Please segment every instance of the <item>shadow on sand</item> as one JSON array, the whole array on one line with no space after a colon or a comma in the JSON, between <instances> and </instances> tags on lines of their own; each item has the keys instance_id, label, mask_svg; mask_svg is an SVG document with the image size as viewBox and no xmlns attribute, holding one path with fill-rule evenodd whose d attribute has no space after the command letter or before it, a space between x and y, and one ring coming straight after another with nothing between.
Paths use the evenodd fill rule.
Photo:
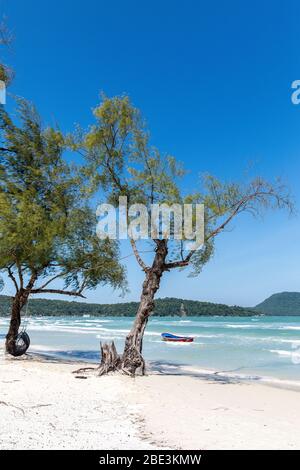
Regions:
<instances>
[{"instance_id":1,"label":"shadow on sand","mask_svg":"<svg viewBox=\"0 0 300 470\"><path fill-rule=\"evenodd\" d=\"M244 383L248 380L258 380L261 378L254 376L248 377L239 376L238 373L244 368L238 368L233 370L213 371L206 371L202 369L198 371L188 364L176 364L168 362L154 361L149 361L147 364L146 374L166 375L179 376L185 376L207 381L214 383L227 384L239 384ZM52 351L50 350L45 352L31 352L27 355L29 359L58 363L86 363L95 366L100 363L100 354L99 350L91 350L87 351L79 350L58 350Z\"/></svg>"},{"instance_id":2,"label":"shadow on sand","mask_svg":"<svg viewBox=\"0 0 300 470\"><path fill-rule=\"evenodd\" d=\"M215 371L216 372L209 371L192 369L191 365L185 364L176 364L157 361L150 361L150 368L152 373L160 375L185 376L195 378L202 380L209 381L215 383L217 382L225 385L228 384L241 384L247 381L260 380L260 377L256 376L246 377L248 376L242 377L237 374L243 369L243 367L231 370ZM232 374L230 376L227 374Z\"/></svg>"}]
</instances>

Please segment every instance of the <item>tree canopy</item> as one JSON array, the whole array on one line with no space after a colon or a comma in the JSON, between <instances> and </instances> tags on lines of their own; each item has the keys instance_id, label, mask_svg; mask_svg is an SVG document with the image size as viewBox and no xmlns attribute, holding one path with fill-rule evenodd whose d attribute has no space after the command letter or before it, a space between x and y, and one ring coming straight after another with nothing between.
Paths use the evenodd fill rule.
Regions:
<instances>
[{"instance_id":1,"label":"tree canopy","mask_svg":"<svg viewBox=\"0 0 300 470\"><path fill-rule=\"evenodd\" d=\"M103 96L102 103L94 109L95 123L84 136L79 138L75 144L86 156L89 163L89 173L93 184L99 184L105 189L108 200L117 205L120 196L126 196L129 205L136 203L146 205L146 215L152 217L153 204L170 206L176 204L182 208L184 204L190 204L193 209L200 203L204 209L203 235L192 248L187 245L185 238L175 236L175 219L173 218L172 230L165 231L158 220L156 232L147 233L154 253L149 263L145 261L134 237L129 233L132 249L138 263L146 275L141 290L141 299L133 325L126 338L123 356L118 356L114 343L102 346L101 350L103 354L99 374L105 373L111 370L120 369L127 374L134 375L136 370L145 371L145 362L142 354L143 336L149 317L154 311L154 298L160 287L161 279L165 272L178 268L192 268L190 274L197 276L213 254L215 238L240 214L247 211L258 216L265 208L292 208L287 189L277 181L272 184L259 177L245 185L234 183L224 183L209 175L204 177L200 186L193 191L188 193L182 190L179 180L186 172L173 156L163 154L150 144L149 133L138 111L131 103L127 96L108 98ZM190 218L191 226L197 221L195 212L191 211L188 216L183 213L180 224L184 224Z\"/></svg>"},{"instance_id":2,"label":"tree canopy","mask_svg":"<svg viewBox=\"0 0 300 470\"><path fill-rule=\"evenodd\" d=\"M72 295L82 295L83 288L93 288L100 282L110 282L116 287L122 287L124 280L124 269L117 263L118 248L116 243L106 240L99 240L95 232L95 215L84 192L80 175L63 159L64 137L59 130L51 128L43 128L39 117L33 107L24 101L19 101L19 110L20 128L15 124L4 109L0 109L1 148L0 153L0 202L1 206L0 229L0 267L7 270L12 280L18 277L19 287L24 286L23 275L30 274L39 277L54 275L63 279L65 283L65 293ZM49 291L47 279L47 285L36 287L32 293Z\"/></svg>"},{"instance_id":3,"label":"tree canopy","mask_svg":"<svg viewBox=\"0 0 300 470\"><path fill-rule=\"evenodd\" d=\"M278 179L271 183L261 177L257 177L247 183L223 182L210 174L199 175L199 182L192 192L184 192L180 183L186 172L182 164L170 155L162 153L150 144L150 135L138 109L132 105L128 96L119 96L111 98L102 95L102 103L94 109L95 122L84 136L77 139L77 145L85 154L89 163L90 174L94 182L98 181L105 188L109 201L117 205L119 196L126 195L130 204L137 203L145 204L149 211L152 204L204 204L205 212L205 243L196 250L186 250L184 242L173 239L164 240L168 246L167 269L192 267L191 275L197 275L213 254L215 237L225 230L232 220L243 212L248 212L255 216L262 214L264 210L272 208L292 210L292 204L288 189ZM146 265L138 254L135 241L131 241L138 262L144 270ZM153 250L157 246L153 240Z\"/></svg>"},{"instance_id":4,"label":"tree canopy","mask_svg":"<svg viewBox=\"0 0 300 470\"><path fill-rule=\"evenodd\" d=\"M15 308L19 312L30 294L52 293L83 297L84 290L94 288L99 284L109 284L116 288L123 288L125 284L125 272L119 261L119 249L116 241L100 240L95 233L96 219L90 204L80 173L63 158L65 147L63 134L57 129L43 126L40 118L34 108L24 100L19 100L18 109L18 124L16 124L2 107L0 113L1 146L0 151L0 270L7 273L16 290ZM18 328L14 325L14 337Z\"/></svg>"},{"instance_id":5,"label":"tree canopy","mask_svg":"<svg viewBox=\"0 0 300 470\"><path fill-rule=\"evenodd\" d=\"M10 84L12 80L14 75L13 70L9 66L4 63L3 56L4 54L2 53L3 49L6 50L11 45L13 37L12 34L8 28L5 19L3 19L0 23L0 47L1 51L0 68L0 80L4 82L7 87Z\"/></svg>"}]
</instances>

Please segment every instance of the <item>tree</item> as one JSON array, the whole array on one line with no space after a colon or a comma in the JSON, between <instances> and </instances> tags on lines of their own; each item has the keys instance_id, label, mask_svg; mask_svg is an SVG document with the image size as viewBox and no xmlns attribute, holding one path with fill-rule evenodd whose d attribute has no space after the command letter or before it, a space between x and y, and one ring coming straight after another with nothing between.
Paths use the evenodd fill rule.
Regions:
<instances>
[{"instance_id":1,"label":"tree","mask_svg":"<svg viewBox=\"0 0 300 470\"><path fill-rule=\"evenodd\" d=\"M137 109L132 106L127 96L110 98L103 97L103 101L94 111L96 122L89 130L83 139L78 141L78 147L87 156L93 181L98 181L106 189L109 201L117 204L119 196L127 196L130 204L138 202L145 204L150 212L152 203L162 204L204 203L205 209L205 240L200 250L186 251L182 241L166 239L161 235L152 240L153 257L149 264L144 261L134 239L130 240L133 252L140 267L145 275L139 305L132 328L126 338L123 355L119 357L114 346L104 345L100 374L118 368L133 376L138 369L144 374L145 364L142 354L143 335L154 306L154 297L159 289L162 276L171 269L192 267L192 275L198 275L204 265L212 257L215 237L224 231L231 221L243 212L247 211L255 215L268 208L291 208L291 204L286 188L277 182L273 185L258 177L245 186L235 183L225 184L208 175L204 178L201 192L183 195L179 186L179 180L185 173L182 167L169 155L164 156L155 148L151 147L148 133Z\"/></svg>"},{"instance_id":2,"label":"tree","mask_svg":"<svg viewBox=\"0 0 300 470\"><path fill-rule=\"evenodd\" d=\"M13 37L7 26L5 19L3 19L0 23L0 48L1 46L7 49L11 44L13 39ZM7 87L11 82L13 78L13 70L3 62L1 57L0 66L0 80L4 82Z\"/></svg>"},{"instance_id":3,"label":"tree","mask_svg":"<svg viewBox=\"0 0 300 470\"><path fill-rule=\"evenodd\" d=\"M93 211L89 205L89 194L80 173L64 160L63 155L65 148L64 137L58 129L44 128L35 108L21 99L18 104L18 116L20 125L16 125L2 106L0 110L1 147L0 152L0 270L7 273L15 288L12 304L10 327L6 339L6 351L13 355L21 355L28 347L18 348L18 333L21 321L21 311L28 299L29 295L52 293L84 298L83 290L95 288L99 284L109 284L116 288L124 288L125 278L124 268L119 264L119 252L117 243L109 240L100 240L95 233L96 219ZM59 280L62 285L57 287Z\"/></svg>"}]
</instances>

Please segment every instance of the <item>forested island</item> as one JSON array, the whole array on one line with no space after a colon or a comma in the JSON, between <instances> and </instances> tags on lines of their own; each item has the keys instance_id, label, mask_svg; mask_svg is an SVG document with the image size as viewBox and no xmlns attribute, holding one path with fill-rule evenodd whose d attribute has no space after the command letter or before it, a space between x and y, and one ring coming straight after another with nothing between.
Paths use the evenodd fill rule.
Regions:
<instances>
[{"instance_id":1,"label":"forested island","mask_svg":"<svg viewBox=\"0 0 300 470\"><path fill-rule=\"evenodd\" d=\"M123 316L127 317L134 316L137 311L139 302L132 302L109 304L99 304L60 300L38 299L30 299L26 314L29 316L81 316L85 315L98 316ZM154 315L159 316L180 316L184 315L189 316L202 316L200 315L211 316L215 315L222 316L250 316L256 314L252 309L235 306L190 300L174 298L165 298L163 299L156 299L155 304ZM0 297L0 316L8 316L10 313L11 297L2 295ZM182 306L184 306L184 313L182 313ZM26 307L23 313L25 313Z\"/></svg>"},{"instance_id":2,"label":"forested island","mask_svg":"<svg viewBox=\"0 0 300 470\"><path fill-rule=\"evenodd\" d=\"M295 316L300 315L300 293L294 292L283 292L274 294L256 306L247 308L238 306L229 306L224 304L175 298L160 298L155 301L154 315L157 316L222 316L250 316L262 314L265 315L291 315ZM29 302L26 314L29 316L81 316L85 315L98 316L123 316L128 317L135 316L139 303L137 302L129 302L110 304L100 304L83 302L45 299L40 299L32 298ZM0 294L0 316L8 316L10 312L12 297Z\"/></svg>"},{"instance_id":3,"label":"forested island","mask_svg":"<svg viewBox=\"0 0 300 470\"><path fill-rule=\"evenodd\" d=\"M281 315L292 316L296 316L300 315L300 292L282 292L280 293L276 293L272 295L256 306L255 310L266 315L281 316Z\"/></svg>"}]
</instances>

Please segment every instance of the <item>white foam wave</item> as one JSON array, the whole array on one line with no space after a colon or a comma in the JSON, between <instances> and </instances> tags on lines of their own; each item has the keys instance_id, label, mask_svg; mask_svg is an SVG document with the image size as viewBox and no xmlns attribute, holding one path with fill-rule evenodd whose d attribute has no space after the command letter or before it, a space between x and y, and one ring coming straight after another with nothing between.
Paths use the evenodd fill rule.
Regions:
<instances>
[{"instance_id":1,"label":"white foam wave","mask_svg":"<svg viewBox=\"0 0 300 470\"><path fill-rule=\"evenodd\" d=\"M297 346L298 345L300 345L300 340L298 339L287 339L277 338L273 338L273 341L281 343L284 343L293 344Z\"/></svg>"},{"instance_id":2,"label":"white foam wave","mask_svg":"<svg viewBox=\"0 0 300 470\"><path fill-rule=\"evenodd\" d=\"M256 326L248 324L242 325L229 324L225 325L225 328L240 329L257 328Z\"/></svg>"},{"instance_id":3,"label":"white foam wave","mask_svg":"<svg viewBox=\"0 0 300 470\"><path fill-rule=\"evenodd\" d=\"M294 359L295 360L300 359L300 351L294 350L291 351L285 350L270 349L269 351L283 357L290 357Z\"/></svg>"},{"instance_id":4,"label":"white foam wave","mask_svg":"<svg viewBox=\"0 0 300 470\"><path fill-rule=\"evenodd\" d=\"M195 338L217 338L224 337L224 334L191 334L193 333L186 335L188 336L193 336Z\"/></svg>"},{"instance_id":5,"label":"white foam wave","mask_svg":"<svg viewBox=\"0 0 300 470\"><path fill-rule=\"evenodd\" d=\"M49 325L29 325L28 328L29 331L50 331L70 333L83 334L94 334L100 332L108 332L113 334L115 333L127 333L131 330L127 329L112 329L101 327L102 326L96 327L78 327L78 325L74 326Z\"/></svg>"},{"instance_id":6,"label":"white foam wave","mask_svg":"<svg viewBox=\"0 0 300 470\"><path fill-rule=\"evenodd\" d=\"M300 326L280 326L279 329L286 330L300 330Z\"/></svg>"},{"instance_id":7,"label":"white foam wave","mask_svg":"<svg viewBox=\"0 0 300 470\"><path fill-rule=\"evenodd\" d=\"M175 347L190 347L192 346L199 345L199 343L189 342L171 341L160 341L164 344L168 346Z\"/></svg>"}]
</instances>

